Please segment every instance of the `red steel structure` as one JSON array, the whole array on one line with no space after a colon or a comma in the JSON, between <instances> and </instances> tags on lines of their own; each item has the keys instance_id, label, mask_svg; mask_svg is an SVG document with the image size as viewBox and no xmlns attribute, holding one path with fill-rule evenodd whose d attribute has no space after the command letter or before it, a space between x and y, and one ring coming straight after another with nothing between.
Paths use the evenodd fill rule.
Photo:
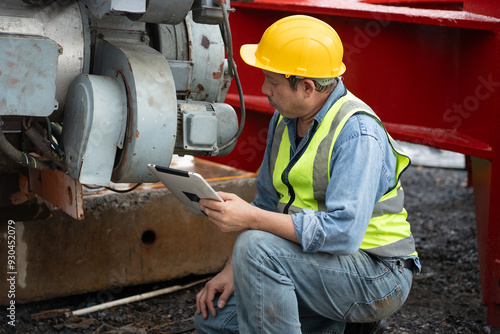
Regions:
<instances>
[{"instance_id":1,"label":"red steel structure","mask_svg":"<svg viewBox=\"0 0 500 334\"><path fill-rule=\"evenodd\" d=\"M239 49L242 44L257 43L266 28L282 17L295 14L305 14L317 17L329 23L337 30L344 44L344 61L347 67L344 77L347 87L371 106L383 120L389 132L397 139L462 153L470 157L470 169L474 188L483 303L488 305L488 324L500 327L500 217L495 211L500 202L500 7L496 1L482 0L449 1L445 0L396 1L392 0L256 0L251 3L231 3L237 9L231 16L234 54L243 86L247 115L246 127L233 153L217 160L225 164L252 171L257 170L263 154L268 125L272 112L261 90L263 76L260 70L245 65L239 57ZM236 108L240 105L233 86L226 101Z\"/></svg>"}]
</instances>

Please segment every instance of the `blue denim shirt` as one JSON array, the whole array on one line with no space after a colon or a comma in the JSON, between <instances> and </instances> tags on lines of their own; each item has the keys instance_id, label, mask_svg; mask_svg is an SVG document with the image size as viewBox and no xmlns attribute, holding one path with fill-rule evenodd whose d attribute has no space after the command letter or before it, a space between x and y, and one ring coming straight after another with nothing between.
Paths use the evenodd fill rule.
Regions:
<instances>
[{"instance_id":1,"label":"blue denim shirt","mask_svg":"<svg viewBox=\"0 0 500 334\"><path fill-rule=\"evenodd\" d=\"M357 251L361 244L375 205L384 194L395 185L396 180L395 176L396 156L392 150L382 126L372 117L362 114L351 117L346 123L334 145L331 161L331 180L327 188L326 199L327 212L319 212L308 209L292 215L296 235L305 252L325 252L339 254L351 254ZM271 144L279 113L276 111L270 123L265 154L257 179L257 194L252 204L265 210L276 211L279 195L274 188L270 171L270 158ZM346 93L346 89L340 78L337 85L330 95L326 103L316 116L307 133L296 146L296 119L286 119L291 146L291 160L296 160L301 156L326 113L335 102Z\"/></svg>"}]
</instances>

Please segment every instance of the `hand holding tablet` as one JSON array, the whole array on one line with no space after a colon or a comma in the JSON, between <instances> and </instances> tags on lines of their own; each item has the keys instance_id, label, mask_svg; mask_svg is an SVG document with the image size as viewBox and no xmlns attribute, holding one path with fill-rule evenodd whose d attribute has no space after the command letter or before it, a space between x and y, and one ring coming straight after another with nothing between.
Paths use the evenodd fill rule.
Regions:
<instances>
[{"instance_id":1,"label":"hand holding tablet","mask_svg":"<svg viewBox=\"0 0 500 334\"><path fill-rule=\"evenodd\" d=\"M205 213L200 209L199 202L200 199L205 198L211 199L223 202L222 198L217 193L206 181L201 175L197 173L174 169L157 165L148 164L148 167L160 180L186 207L192 213L206 217Z\"/></svg>"}]
</instances>

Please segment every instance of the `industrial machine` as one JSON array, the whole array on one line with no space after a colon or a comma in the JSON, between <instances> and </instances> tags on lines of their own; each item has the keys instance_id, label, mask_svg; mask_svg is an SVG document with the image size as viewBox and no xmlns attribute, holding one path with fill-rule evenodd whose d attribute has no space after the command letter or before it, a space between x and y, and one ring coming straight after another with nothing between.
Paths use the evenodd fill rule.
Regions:
<instances>
[{"instance_id":1,"label":"industrial machine","mask_svg":"<svg viewBox=\"0 0 500 334\"><path fill-rule=\"evenodd\" d=\"M155 282L196 274L213 273L228 259L236 234L224 235L201 217L190 215L147 168L148 164L169 166L175 157L197 156L208 157L227 155L233 149L242 131L245 118L244 106L239 104L235 109L224 101L232 81L243 101L242 92L233 58L228 17L232 10L230 1L194 0L6 0L0 2L0 219L0 261L12 279L9 286L0 282L0 290L10 292L0 297L0 305L20 303L104 290L95 301L125 286ZM239 194L251 201L253 174L206 162L195 170L207 177L223 179L211 185ZM198 245L186 246L204 237L207 241ZM238 181L226 181L229 176Z\"/></svg>"},{"instance_id":2,"label":"industrial machine","mask_svg":"<svg viewBox=\"0 0 500 334\"><path fill-rule=\"evenodd\" d=\"M41 218L38 205L31 194L36 193L77 219L83 218L81 185L108 186L112 183L145 183L158 181L145 166L149 163L168 166L173 155L221 156L231 151L241 131L236 113L230 105L223 103L232 79L236 74L232 55L228 17L230 1L192 0L92 1L6 0L0 4L0 168L2 182L0 208L13 219Z\"/></svg>"}]
</instances>

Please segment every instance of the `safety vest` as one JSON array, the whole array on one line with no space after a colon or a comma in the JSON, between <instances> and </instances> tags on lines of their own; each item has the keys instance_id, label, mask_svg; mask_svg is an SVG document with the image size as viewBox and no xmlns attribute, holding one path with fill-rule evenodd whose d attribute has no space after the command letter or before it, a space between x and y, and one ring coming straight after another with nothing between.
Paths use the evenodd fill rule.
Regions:
<instances>
[{"instance_id":1,"label":"safety vest","mask_svg":"<svg viewBox=\"0 0 500 334\"><path fill-rule=\"evenodd\" d=\"M330 181L330 165L333 148L338 135L349 118L355 114L363 113L375 118L384 129L391 146L397 157L396 170L396 185L383 196L374 207L369 224L360 248L367 252L378 256L389 257L417 256L414 241L407 218L407 213L403 206L404 194L400 181L400 176L410 163L410 159L388 133L380 120L370 107L349 92L345 96L341 97L329 110L315 132L303 154L293 166L289 166L291 150L287 127L281 115L276 126L272 144L270 165L273 184L280 196L277 208L278 212L291 214L299 212L306 208L318 211L327 211L325 204L326 189Z\"/></svg>"}]
</instances>

